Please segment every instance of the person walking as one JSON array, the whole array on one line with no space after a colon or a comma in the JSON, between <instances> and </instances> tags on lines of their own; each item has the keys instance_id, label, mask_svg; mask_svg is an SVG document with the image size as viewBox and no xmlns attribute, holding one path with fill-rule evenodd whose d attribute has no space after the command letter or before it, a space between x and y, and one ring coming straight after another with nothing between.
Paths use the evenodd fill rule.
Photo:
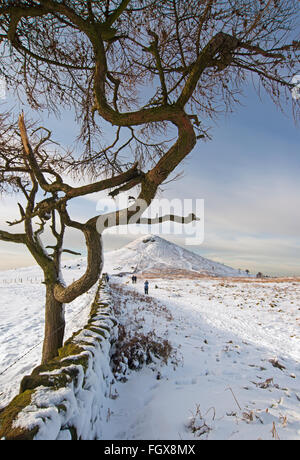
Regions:
<instances>
[{"instance_id":1,"label":"person walking","mask_svg":"<svg viewBox=\"0 0 300 460\"><path fill-rule=\"evenodd\" d=\"M149 288L149 282L146 280L144 284L144 290L145 294L148 294Z\"/></svg>"}]
</instances>

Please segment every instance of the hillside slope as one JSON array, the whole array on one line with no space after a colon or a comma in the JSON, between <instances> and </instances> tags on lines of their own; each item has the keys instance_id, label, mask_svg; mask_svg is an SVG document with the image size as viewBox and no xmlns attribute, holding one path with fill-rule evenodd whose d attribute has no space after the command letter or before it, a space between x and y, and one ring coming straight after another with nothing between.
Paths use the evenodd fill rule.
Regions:
<instances>
[{"instance_id":1,"label":"hillside slope","mask_svg":"<svg viewBox=\"0 0 300 460\"><path fill-rule=\"evenodd\" d=\"M211 276L246 276L246 273L205 258L193 252L183 248L156 235L148 235L139 238L120 249L105 254L105 263L104 270L112 274L120 273L131 273L152 272L176 270L181 270Z\"/></svg>"}]
</instances>

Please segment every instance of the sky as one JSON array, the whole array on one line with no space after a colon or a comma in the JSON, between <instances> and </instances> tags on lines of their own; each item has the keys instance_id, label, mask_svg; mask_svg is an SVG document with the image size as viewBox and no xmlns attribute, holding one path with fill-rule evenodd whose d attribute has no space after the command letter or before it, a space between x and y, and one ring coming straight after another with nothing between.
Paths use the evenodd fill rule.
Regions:
<instances>
[{"instance_id":1,"label":"sky","mask_svg":"<svg viewBox=\"0 0 300 460\"><path fill-rule=\"evenodd\" d=\"M201 215L201 229L204 233L197 244L186 246L186 231L176 229L176 234L164 227L162 236L206 257L236 268L249 269L251 273L261 272L271 275L300 275L300 180L300 153L299 149L300 131L291 114L282 114L266 96L260 100L250 85L245 90L240 106L236 106L234 113L219 118L217 124L213 124L210 133L212 140L205 142L199 141L193 151L176 172L184 172L182 179L164 186L164 191L159 194L159 199L188 200L193 204L203 199L205 215ZM32 264L33 260L23 247L0 241L0 269L12 268ZM103 194L95 194L86 199L80 198L73 202L70 208L75 218L83 221L97 214L103 204ZM71 113L65 113L60 120L52 118L47 122L53 131L54 137L64 145L71 143L74 135L74 128ZM126 235L106 234L104 238L104 251L117 248L140 236L129 231ZM3 197L0 201L0 215L1 229L7 219L16 217L14 197ZM76 232L69 232L67 244L70 249L80 250L84 254L83 240ZM143 228L144 233L159 233L160 228Z\"/></svg>"}]
</instances>

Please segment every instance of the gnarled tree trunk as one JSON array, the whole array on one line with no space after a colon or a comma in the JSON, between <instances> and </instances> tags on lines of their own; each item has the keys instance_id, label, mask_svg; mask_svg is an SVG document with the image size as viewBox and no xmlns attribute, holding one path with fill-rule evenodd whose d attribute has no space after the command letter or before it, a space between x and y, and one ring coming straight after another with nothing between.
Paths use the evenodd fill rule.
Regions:
<instances>
[{"instance_id":1,"label":"gnarled tree trunk","mask_svg":"<svg viewBox=\"0 0 300 460\"><path fill-rule=\"evenodd\" d=\"M64 304L56 300L54 293L54 285L47 285L46 290L45 320L45 324L44 339L42 355L42 364L44 364L58 355L58 349L62 347L64 335L65 327L64 308Z\"/></svg>"},{"instance_id":2,"label":"gnarled tree trunk","mask_svg":"<svg viewBox=\"0 0 300 460\"><path fill-rule=\"evenodd\" d=\"M51 278L52 282L46 282L46 297L45 320L45 328L43 349L42 358L42 365L58 355L58 349L63 346L64 332L65 328L64 309L64 304L72 302L81 295L88 291L98 280L101 274L103 264L102 243L102 237L97 231L95 225L82 225L82 230L85 236L86 244L88 253L87 256L87 267L85 273L77 280L66 286L62 283L58 275L60 271L60 258L59 253L53 264L53 269L45 273L51 273Z\"/></svg>"}]
</instances>

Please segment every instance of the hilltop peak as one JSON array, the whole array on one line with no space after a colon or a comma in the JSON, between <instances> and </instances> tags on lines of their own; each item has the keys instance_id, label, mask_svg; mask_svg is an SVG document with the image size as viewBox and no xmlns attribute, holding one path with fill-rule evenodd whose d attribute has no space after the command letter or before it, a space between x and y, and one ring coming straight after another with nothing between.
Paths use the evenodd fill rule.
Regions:
<instances>
[{"instance_id":1,"label":"hilltop peak","mask_svg":"<svg viewBox=\"0 0 300 460\"><path fill-rule=\"evenodd\" d=\"M154 234L147 234L140 237L118 250L105 254L105 271L112 273L151 273L155 272L160 273L164 271L170 273L179 271L202 275L215 276L245 276L244 272L241 273L237 270L220 263L207 259L196 253Z\"/></svg>"}]
</instances>

